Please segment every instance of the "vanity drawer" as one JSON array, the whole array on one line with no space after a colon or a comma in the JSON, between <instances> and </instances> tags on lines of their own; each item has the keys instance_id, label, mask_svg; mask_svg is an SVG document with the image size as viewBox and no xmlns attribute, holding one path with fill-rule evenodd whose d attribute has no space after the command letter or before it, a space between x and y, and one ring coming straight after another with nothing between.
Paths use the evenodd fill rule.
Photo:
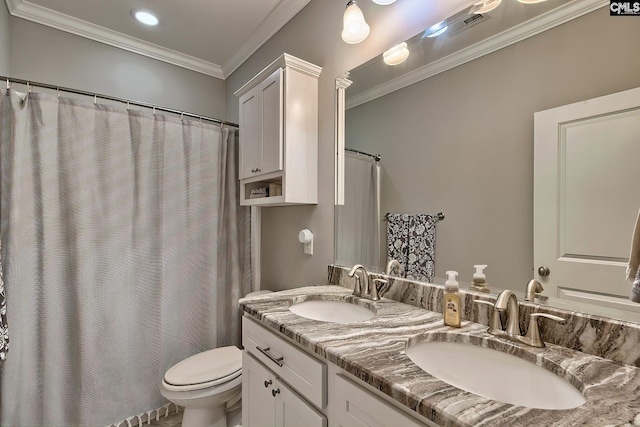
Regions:
<instances>
[{"instance_id":1,"label":"vanity drawer","mask_svg":"<svg viewBox=\"0 0 640 427\"><path fill-rule=\"evenodd\" d=\"M277 335L246 316L243 316L243 345L246 351L252 355L270 369L281 379L295 389L311 403L320 409L324 408L326 401L326 365Z\"/></svg>"}]
</instances>

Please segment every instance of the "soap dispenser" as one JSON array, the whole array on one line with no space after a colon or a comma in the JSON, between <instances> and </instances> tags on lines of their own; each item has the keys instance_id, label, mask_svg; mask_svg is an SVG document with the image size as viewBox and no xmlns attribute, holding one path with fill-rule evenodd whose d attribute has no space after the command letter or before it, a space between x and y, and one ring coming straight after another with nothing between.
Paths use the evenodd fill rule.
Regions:
<instances>
[{"instance_id":1,"label":"soap dispenser","mask_svg":"<svg viewBox=\"0 0 640 427\"><path fill-rule=\"evenodd\" d=\"M448 277L447 281L445 282L445 286L443 302L443 310L444 324L448 326L459 327L461 326L461 299L458 290L459 286L456 278L459 272L453 271L447 271L446 273Z\"/></svg>"},{"instance_id":2,"label":"soap dispenser","mask_svg":"<svg viewBox=\"0 0 640 427\"><path fill-rule=\"evenodd\" d=\"M483 271L488 265L473 265L476 271L473 275L473 279L471 284L469 288L471 290L482 292L489 293L490 291L486 283L486 277Z\"/></svg>"}]
</instances>

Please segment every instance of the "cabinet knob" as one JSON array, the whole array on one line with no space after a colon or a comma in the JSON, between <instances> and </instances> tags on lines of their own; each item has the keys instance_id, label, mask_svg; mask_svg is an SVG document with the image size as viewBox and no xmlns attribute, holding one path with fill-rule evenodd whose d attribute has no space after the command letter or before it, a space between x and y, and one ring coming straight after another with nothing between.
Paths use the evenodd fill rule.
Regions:
<instances>
[{"instance_id":1,"label":"cabinet knob","mask_svg":"<svg viewBox=\"0 0 640 427\"><path fill-rule=\"evenodd\" d=\"M272 390L272 396L275 398L277 394L281 393L280 392L280 389L279 388L277 389Z\"/></svg>"},{"instance_id":2,"label":"cabinet knob","mask_svg":"<svg viewBox=\"0 0 640 427\"><path fill-rule=\"evenodd\" d=\"M550 272L550 270L548 267L542 266L538 268L538 274L543 277L545 277L549 276Z\"/></svg>"},{"instance_id":3,"label":"cabinet knob","mask_svg":"<svg viewBox=\"0 0 640 427\"><path fill-rule=\"evenodd\" d=\"M272 380L265 380L264 383L265 388L269 388L267 387L272 384Z\"/></svg>"}]
</instances>

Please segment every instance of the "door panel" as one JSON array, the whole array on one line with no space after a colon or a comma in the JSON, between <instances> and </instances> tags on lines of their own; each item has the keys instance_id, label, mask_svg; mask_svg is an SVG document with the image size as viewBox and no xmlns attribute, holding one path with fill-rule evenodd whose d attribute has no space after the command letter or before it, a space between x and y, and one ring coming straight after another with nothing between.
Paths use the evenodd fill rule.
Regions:
<instances>
[{"instance_id":1,"label":"door panel","mask_svg":"<svg viewBox=\"0 0 640 427\"><path fill-rule=\"evenodd\" d=\"M275 411L276 409L274 396L272 396L272 390L276 380L274 375L251 356L243 350L242 359L242 425L245 427L263 427L271 425L275 426Z\"/></svg>"},{"instance_id":2,"label":"door panel","mask_svg":"<svg viewBox=\"0 0 640 427\"><path fill-rule=\"evenodd\" d=\"M312 405L305 401L281 382L277 381L275 389L277 394L276 405L276 426L281 427L327 427L327 422L326 417L313 408Z\"/></svg>"},{"instance_id":3,"label":"door panel","mask_svg":"<svg viewBox=\"0 0 640 427\"><path fill-rule=\"evenodd\" d=\"M640 311L640 307L628 303L631 284L625 277L633 229L640 207L640 191L636 188L640 181L640 88L535 113L534 160L534 270L543 265L551 269L548 277L537 276L545 288L545 294L560 298L589 300L596 303L602 299L603 305Z\"/></svg>"}]
</instances>

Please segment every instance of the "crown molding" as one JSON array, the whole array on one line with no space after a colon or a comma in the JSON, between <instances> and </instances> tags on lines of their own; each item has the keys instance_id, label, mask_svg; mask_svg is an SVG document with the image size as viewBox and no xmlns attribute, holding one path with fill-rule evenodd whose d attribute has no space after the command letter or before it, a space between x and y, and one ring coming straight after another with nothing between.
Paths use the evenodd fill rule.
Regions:
<instances>
[{"instance_id":1,"label":"crown molding","mask_svg":"<svg viewBox=\"0 0 640 427\"><path fill-rule=\"evenodd\" d=\"M272 62L263 69L255 76L236 91L234 94L238 97L242 96L271 74L278 68L285 68L292 69L310 76L317 79L323 68L298 58L284 52L281 56Z\"/></svg>"},{"instance_id":2,"label":"crown molding","mask_svg":"<svg viewBox=\"0 0 640 427\"><path fill-rule=\"evenodd\" d=\"M609 4L609 0L576 0L561 7L542 14L537 17L495 35L471 46L418 68L382 84L349 98L346 103L346 109L352 108L446 71L453 68L528 38L589 13Z\"/></svg>"},{"instance_id":3,"label":"crown molding","mask_svg":"<svg viewBox=\"0 0 640 427\"><path fill-rule=\"evenodd\" d=\"M222 69L225 76L229 76L267 41L274 35L308 4L312 0L283 0L278 5L266 18L260 26L253 32L249 38L233 56L223 65Z\"/></svg>"},{"instance_id":4,"label":"crown molding","mask_svg":"<svg viewBox=\"0 0 640 427\"><path fill-rule=\"evenodd\" d=\"M101 26L37 5L25 0L5 0L11 15L112 46L207 75L221 79L225 79L302 9L308 4L310 0L283 0L278 5L267 17L225 66L225 70L219 65L117 32Z\"/></svg>"}]
</instances>

